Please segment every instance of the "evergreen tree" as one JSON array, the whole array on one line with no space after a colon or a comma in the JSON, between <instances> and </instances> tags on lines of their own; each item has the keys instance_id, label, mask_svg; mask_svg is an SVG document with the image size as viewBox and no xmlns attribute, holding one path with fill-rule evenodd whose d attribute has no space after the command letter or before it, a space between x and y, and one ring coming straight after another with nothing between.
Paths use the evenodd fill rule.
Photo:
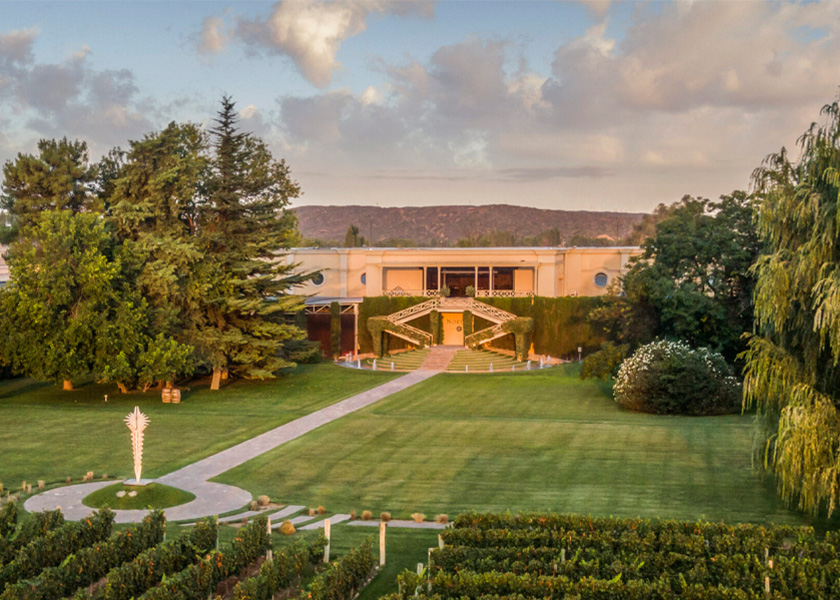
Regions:
<instances>
[{"instance_id":1,"label":"evergreen tree","mask_svg":"<svg viewBox=\"0 0 840 600\"><path fill-rule=\"evenodd\" d=\"M88 163L87 144L82 141L69 141L65 138L59 140L42 140L38 142L39 156L19 154L14 162L8 160L2 169L4 173L2 207L10 212L22 227L37 219L42 211L57 209L65 209L75 212L97 210L98 201L94 190L97 174L97 167Z\"/></svg>"},{"instance_id":2,"label":"evergreen tree","mask_svg":"<svg viewBox=\"0 0 840 600\"><path fill-rule=\"evenodd\" d=\"M826 120L822 126L815 124L800 138L801 158L793 164L784 149L769 158L753 175L761 205L758 214L759 229L770 250L756 264L755 318L756 335L750 339L745 384L745 407L758 406L764 437L764 464L773 472L782 497L815 514L825 509L830 516L840 499L840 297L840 105L836 101L822 109Z\"/></svg>"},{"instance_id":3,"label":"evergreen tree","mask_svg":"<svg viewBox=\"0 0 840 600\"><path fill-rule=\"evenodd\" d=\"M345 235L344 246L349 248L362 247L366 245L367 241L364 237L360 235L360 231L358 226L351 224L348 229Z\"/></svg>"},{"instance_id":4,"label":"evergreen tree","mask_svg":"<svg viewBox=\"0 0 840 600\"><path fill-rule=\"evenodd\" d=\"M212 389L218 389L221 378L229 373L246 377L267 378L280 368L290 364L279 355L284 343L303 338L303 333L286 316L302 309L302 299L289 294L293 286L306 280L282 256L295 232L295 219L286 209L291 199L299 196L299 186L291 179L285 162L274 160L267 146L252 134L238 131L235 103L225 96L212 131L212 170L206 183L207 201L202 210L199 237L204 257L200 270L205 292L203 297L204 321L196 337L198 349L213 369Z\"/></svg>"},{"instance_id":5,"label":"evergreen tree","mask_svg":"<svg viewBox=\"0 0 840 600\"><path fill-rule=\"evenodd\" d=\"M161 333L187 343L192 343L203 317L200 298L205 292L199 277L204 256L197 237L199 226L201 191L207 173L206 140L202 132L192 124L180 125L173 123L163 130L131 143L131 148L112 170L103 196L110 207L111 220L123 244L122 260L124 269L135 279L140 292L149 303L151 311L151 338Z\"/></svg>"}]
</instances>

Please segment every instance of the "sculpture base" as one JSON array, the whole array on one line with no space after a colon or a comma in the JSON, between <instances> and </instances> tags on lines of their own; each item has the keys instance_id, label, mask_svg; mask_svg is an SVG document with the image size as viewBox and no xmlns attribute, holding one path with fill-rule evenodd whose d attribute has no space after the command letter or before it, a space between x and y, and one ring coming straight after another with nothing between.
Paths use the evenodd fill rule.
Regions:
<instances>
[{"instance_id":1,"label":"sculpture base","mask_svg":"<svg viewBox=\"0 0 840 600\"><path fill-rule=\"evenodd\" d=\"M141 479L139 482L135 479L130 479L123 482L125 486L135 486L133 487L141 486L145 486L153 482L153 480L145 479Z\"/></svg>"}]
</instances>

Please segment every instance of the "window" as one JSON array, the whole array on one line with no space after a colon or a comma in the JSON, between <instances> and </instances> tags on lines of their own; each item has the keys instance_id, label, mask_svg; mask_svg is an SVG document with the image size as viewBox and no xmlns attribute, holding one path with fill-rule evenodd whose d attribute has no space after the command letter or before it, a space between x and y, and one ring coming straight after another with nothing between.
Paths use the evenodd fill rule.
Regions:
<instances>
[{"instance_id":1,"label":"window","mask_svg":"<svg viewBox=\"0 0 840 600\"><path fill-rule=\"evenodd\" d=\"M325 280L323 273L319 273L314 276L312 282L314 285L319 286L323 284Z\"/></svg>"},{"instance_id":2,"label":"window","mask_svg":"<svg viewBox=\"0 0 840 600\"><path fill-rule=\"evenodd\" d=\"M607 286L608 282L608 278L607 274L601 272L596 274L594 280L596 287L603 288Z\"/></svg>"},{"instance_id":3,"label":"window","mask_svg":"<svg viewBox=\"0 0 840 600\"><path fill-rule=\"evenodd\" d=\"M362 273L360 279L362 285L366 285L366 273Z\"/></svg>"}]
</instances>

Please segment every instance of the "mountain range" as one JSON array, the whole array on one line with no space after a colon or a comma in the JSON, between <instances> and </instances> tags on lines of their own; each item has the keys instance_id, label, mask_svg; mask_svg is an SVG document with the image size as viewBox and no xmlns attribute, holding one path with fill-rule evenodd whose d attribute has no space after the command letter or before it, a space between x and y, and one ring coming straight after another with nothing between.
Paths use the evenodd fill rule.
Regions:
<instances>
[{"instance_id":1,"label":"mountain range","mask_svg":"<svg viewBox=\"0 0 840 600\"><path fill-rule=\"evenodd\" d=\"M499 236L500 231L509 234L518 241L531 237L537 238L547 230L556 229L562 244L568 244L570 240L584 238L599 238L616 242L626 237L643 218L644 213L557 210L498 204L477 206L459 205L412 207L343 206L339 205L325 206L308 205L295 208L302 236L314 245L335 243L342 244L349 227L355 224L370 246L391 242L395 245L446 246L457 245L460 240L478 240L483 236L505 239L511 236Z\"/></svg>"}]
</instances>

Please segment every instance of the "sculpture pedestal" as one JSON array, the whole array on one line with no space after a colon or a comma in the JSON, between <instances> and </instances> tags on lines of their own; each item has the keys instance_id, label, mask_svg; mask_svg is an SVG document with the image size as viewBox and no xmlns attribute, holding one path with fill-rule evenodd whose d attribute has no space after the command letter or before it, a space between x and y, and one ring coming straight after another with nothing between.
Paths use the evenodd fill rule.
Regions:
<instances>
[{"instance_id":1,"label":"sculpture pedestal","mask_svg":"<svg viewBox=\"0 0 840 600\"><path fill-rule=\"evenodd\" d=\"M135 479L130 479L123 482L125 486L144 486L149 484L153 482L153 480L145 479L141 479L139 482Z\"/></svg>"}]
</instances>

